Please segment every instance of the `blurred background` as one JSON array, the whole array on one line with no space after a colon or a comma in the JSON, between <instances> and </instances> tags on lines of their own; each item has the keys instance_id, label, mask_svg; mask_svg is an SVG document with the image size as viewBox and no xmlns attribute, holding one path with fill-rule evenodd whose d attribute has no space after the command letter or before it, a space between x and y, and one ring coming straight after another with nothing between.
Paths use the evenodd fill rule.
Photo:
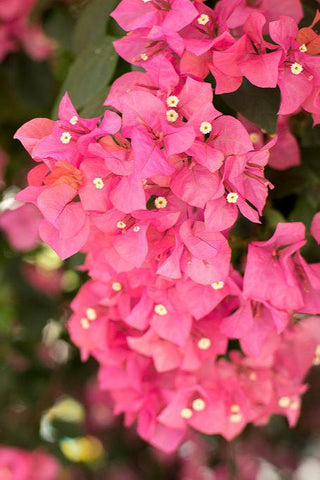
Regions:
<instances>
[{"instance_id":1,"label":"blurred background","mask_svg":"<svg viewBox=\"0 0 320 480\"><path fill-rule=\"evenodd\" d=\"M267 427L247 428L241 436L230 443L219 437L195 436L182 445L177 454L168 456L156 451L139 439L134 431L123 427L121 418L113 418L111 402L107 394L98 390L95 379L97 366L93 360L82 365L77 349L70 343L65 325L69 315L69 303L87 275L77 269L83 260L79 254L62 263L54 252L40 241L37 231L40 215L32 205L23 205L14 200L15 195L26 183L26 176L32 162L19 143L13 140L14 133L23 123L35 117L54 117L60 97L67 89L81 116L96 116L103 112L102 104L111 81L131 68L113 50L112 41L123 33L108 16L117 2L112 0L0 0L0 285L0 480L147 480L151 479L212 480L242 479L247 480L320 480L320 368L315 366L307 379L311 386L304 397L301 419L296 428L290 431L284 418L275 416ZM274 184L283 186L273 193L266 212L266 228L272 230L279 220L303 220L307 225L318 208L320 179L319 166L319 128L313 130L308 116L298 115L292 118L291 129L298 139L304 165L285 171L271 171L266 175ZM306 18L313 18L314 2L306 2ZM310 250L307 254L311 260L319 260L319 255Z\"/></svg>"}]
</instances>

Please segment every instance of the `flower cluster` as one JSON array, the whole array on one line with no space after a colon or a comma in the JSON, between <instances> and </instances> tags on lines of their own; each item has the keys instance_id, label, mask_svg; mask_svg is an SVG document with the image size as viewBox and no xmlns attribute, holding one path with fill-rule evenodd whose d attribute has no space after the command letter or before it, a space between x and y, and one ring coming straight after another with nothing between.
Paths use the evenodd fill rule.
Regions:
<instances>
[{"instance_id":1,"label":"flower cluster","mask_svg":"<svg viewBox=\"0 0 320 480\"><path fill-rule=\"evenodd\" d=\"M0 478L4 480L56 480L61 469L57 461L51 456L45 452L40 450L29 451L0 445Z\"/></svg>"},{"instance_id":2,"label":"flower cluster","mask_svg":"<svg viewBox=\"0 0 320 480\"><path fill-rule=\"evenodd\" d=\"M29 25L29 15L37 0L2 0L0 7L0 62L5 58L7 54L18 49L21 45L32 58L36 60L42 60L48 58L52 50L53 44L44 34L39 24L33 24Z\"/></svg>"},{"instance_id":3,"label":"flower cluster","mask_svg":"<svg viewBox=\"0 0 320 480\"><path fill-rule=\"evenodd\" d=\"M315 123L319 123L320 115L319 97L320 93L320 57L316 56L320 51L319 36L314 28L320 18L318 13L309 27L298 29L297 23L303 16L302 8L299 0L292 0L286 3L269 0L258 2L247 2L243 0L220 0L213 10L200 1L180 0L123 0L112 15L129 34L114 44L117 52L130 63L146 67L149 62L161 53L171 60L181 74L203 79L211 72L216 82L215 90L217 94L233 92L239 88L245 76L253 85L264 88L280 87L281 95L280 115L292 114L301 108L312 113ZM271 41L266 41L263 35L268 35ZM176 57L180 57L179 64Z\"/></svg>"},{"instance_id":4,"label":"flower cluster","mask_svg":"<svg viewBox=\"0 0 320 480\"><path fill-rule=\"evenodd\" d=\"M298 418L301 395L305 389L303 378L312 364L320 362L320 334L317 315L320 311L320 265L309 265L299 253L306 242L303 223L280 223L270 240L250 243L241 274L232 267L229 232L240 214L255 223L259 223L271 183L264 177L264 168L277 138L271 138L266 145L256 132L249 133L239 119L221 113L213 106L213 86L202 79L210 68L216 80L216 92L236 90L244 76L260 87L275 87L278 82L282 93L281 114L292 113L302 105L307 110L316 90L318 58L296 47L298 30L286 31L301 15L299 2L292 1L292 16L274 20L273 1L263 1L264 13L247 7L243 1L219 1L214 11L197 0L123 0L112 15L130 34L116 42L117 51L125 58L145 68L145 72L135 71L124 75L115 81L105 102L109 107L102 118L86 119L79 117L66 93L61 102L58 120L34 119L20 128L16 135L38 165L28 173L29 186L17 195L19 200L35 204L43 215L39 228L40 237L64 259L81 250L86 253L84 267L91 278L82 288L72 303L73 314L69 322L70 335L85 360L92 354L100 364L100 386L111 393L115 414L124 413L126 425L136 422L138 434L161 450L174 451L192 428L205 434L220 434L231 440L247 423L264 424L274 412L285 414L292 426ZM312 90L299 87L306 96L293 106L282 81L290 73L289 86L305 80ZM280 117L282 139L297 148L284 117ZM267 17L272 38L279 44L267 43L262 36ZM304 65L300 77L291 67L301 59ZM311 81L305 75L309 67L315 75ZM232 64L233 72L222 71ZM290 166L283 162L279 168Z\"/></svg>"}]
</instances>

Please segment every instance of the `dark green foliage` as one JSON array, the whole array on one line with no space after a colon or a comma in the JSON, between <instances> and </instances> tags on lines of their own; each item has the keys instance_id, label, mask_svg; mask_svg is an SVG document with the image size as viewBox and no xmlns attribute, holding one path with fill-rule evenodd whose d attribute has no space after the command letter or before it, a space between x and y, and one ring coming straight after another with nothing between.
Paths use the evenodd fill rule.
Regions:
<instances>
[{"instance_id":1,"label":"dark green foliage","mask_svg":"<svg viewBox=\"0 0 320 480\"><path fill-rule=\"evenodd\" d=\"M241 113L244 117L260 127L270 134L276 133L277 118L277 114L280 104L280 92L278 88L273 89L267 88L262 89L252 85L249 81L244 78L241 87L235 92L222 95L222 97L226 104L232 108L237 112Z\"/></svg>"}]
</instances>

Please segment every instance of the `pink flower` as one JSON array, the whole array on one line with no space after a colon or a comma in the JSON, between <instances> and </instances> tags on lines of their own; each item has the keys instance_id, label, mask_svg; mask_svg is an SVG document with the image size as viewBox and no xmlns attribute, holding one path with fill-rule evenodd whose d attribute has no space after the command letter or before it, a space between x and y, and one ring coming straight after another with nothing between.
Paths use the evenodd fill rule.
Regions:
<instances>
[{"instance_id":1,"label":"pink flower","mask_svg":"<svg viewBox=\"0 0 320 480\"><path fill-rule=\"evenodd\" d=\"M56 460L46 453L40 450L29 451L5 446L0 446L0 473L3 477L4 480L56 480L59 473L60 468Z\"/></svg>"},{"instance_id":2,"label":"pink flower","mask_svg":"<svg viewBox=\"0 0 320 480\"><path fill-rule=\"evenodd\" d=\"M312 93L313 89L313 85L317 85L319 81L319 58L308 56L307 51L302 51L296 39L298 34L298 28L295 22L292 18L283 16L280 19L270 23L270 34L272 38L283 49L283 57L279 74L279 79L278 83L281 91L281 103L279 113L284 115L293 113L299 109Z\"/></svg>"},{"instance_id":3,"label":"pink flower","mask_svg":"<svg viewBox=\"0 0 320 480\"><path fill-rule=\"evenodd\" d=\"M311 229L311 233L313 237L314 237L318 244L320 244L320 212L319 212L315 214L312 221Z\"/></svg>"},{"instance_id":4,"label":"pink flower","mask_svg":"<svg viewBox=\"0 0 320 480\"><path fill-rule=\"evenodd\" d=\"M291 256L305 244L304 235L304 225L298 222L289 224L279 223L275 232L272 238L266 242L254 242L249 246L246 269L244 277L244 296L263 302L269 302L275 307L281 309L294 310L301 309L304 304L299 284L292 274L290 266L292 261ZM254 278L259 278L259 289L256 288L256 284Z\"/></svg>"},{"instance_id":5,"label":"pink flower","mask_svg":"<svg viewBox=\"0 0 320 480\"><path fill-rule=\"evenodd\" d=\"M194 130L192 126L186 125L171 126L170 122L167 118L167 110L161 100L150 94L136 91L125 95L121 97L122 108L124 116L123 119L123 135L131 135L133 152L135 156L135 170L139 178L146 178L158 175L169 175L173 172L173 168L166 158L176 154L181 153L190 148L193 143L195 136Z\"/></svg>"},{"instance_id":6,"label":"pink flower","mask_svg":"<svg viewBox=\"0 0 320 480\"><path fill-rule=\"evenodd\" d=\"M29 25L29 15L35 4L35 0L27 0L23 2L16 0L2 0L0 8L0 18L1 22L0 31L1 44L0 51L0 62L4 59L8 53L18 50L21 44L32 58L36 60L42 60L47 58L51 55L53 48L53 43L44 34L40 25L36 24Z\"/></svg>"},{"instance_id":7,"label":"pink flower","mask_svg":"<svg viewBox=\"0 0 320 480\"><path fill-rule=\"evenodd\" d=\"M0 214L0 228L4 230L8 238L11 245L14 249L23 251L30 250L36 247L40 242L38 231L41 218L38 210L32 204L26 204L12 210L9 209Z\"/></svg>"},{"instance_id":8,"label":"pink flower","mask_svg":"<svg viewBox=\"0 0 320 480\"><path fill-rule=\"evenodd\" d=\"M36 119L21 127L16 134L38 165L29 172L28 185L17 197L37 206L41 213L40 236L64 258L81 250L87 255L81 270L87 271L89 278L71 304L73 313L68 323L71 339L79 347L83 361L92 356L100 363L99 386L112 400L114 415L123 414L126 427L135 423L139 436L164 452L172 452L195 431L210 435L219 434L231 441L249 423L264 425L274 413L285 414L291 426L298 419L306 372L313 362L319 363L319 336L316 328L319 309L320 264L308 264L299 252L306 242L303 223L280 223L268 241L254 241L237 238L242 223L229 234L240 213L252 222L259 224L271 185L265 177L264 169L267 164L283 169L299 163L299 152L286 117L279 117L277 137L269 138L257 127L244 120L221 114L214 106L213 86L204 80L211 69L216 81L215 93L231 92L239 88L244 77L260 88L280 86L282 93L281 111L293 113L302 106L318 118L319 82L316 59L306 53L297 39L306 34L313 42L315 32L297 31L296 20L301 16L301 4L294 0L288 8L289 17L277 17L283 6L266 0L250 7L241 0L219 1L213 9L199 1L179 0L123 0L112 14L129 33L114 44L121 57L146 70L127 73L115 81L104 104L110 107L101 118L81 119L66 94L59 108L59 120ZM314 78L306 80L311 87L293 97L290 92L303 83L309 68ZM239 240L249 245L246 259L238 248L233 253L229 244ZM316 215L311 230L318 241ZM274 44L264 38L269 28ZM282 150L290 154L290 160L283 160ZM242 273L234 270L231 261L232 252L234 263Z\"/></svg>"},{"instance_id":9,"label":"pink flower","mask_svg":"<svg viewBox=\"0 0 320 480\"><path fill-rule=\"evenodd\" d=\"M245 22L249 15L258 9L262 13L263 13L269 22L278 19L282 15L288 15L294 19L298 23L303 16L303 9L300 0L287 0L280 3L273 0L263 0L255 4L249 5L243 0L239 0L233 3L237 4L227 21L228 27L231 28L235 28L241 26ZM226 0L221 2L221 4L227 4Z\"/></svg>"},{"instance_id":10,"label":"pink flower","mask_svg":"<svg viewBox=\"0 0 320 480\"><path fill-rule=\"evenodd\" d=\"M263 27L266 21L264 16L257 12L251 14L247 19L244 26L244 35L235 43L230 47L223 51L213 51L213 66L225 74L235 78L245 76L250 82L259 87L266 88L275 88L277 84L279 64L283 54L272 44L265 41L262 34ZM218 88L221 93L232 90L227 90L218 84ZM219 81L219 77L217 77L217 82Z\"/></svg>"},{"instance_id":11,"label":"pink flower","mask_svg":"<svg viewBox=\"0 0 320 480\"><path fill-rule=\"evenodd\" d=\"M123 0L111 14L114 18L124 30L132 30L149 27L151 25L159 25L169 30L178 31L191 22L197 14L197 11L190 0L156 0L153 2L147 2L139 0Z\"/></svg>"},{"instance_id":12,"label":"pink flower","mask_svg":"<svg viewBox=\"0 0 320 480\"><path fill-rule=\"evenodd\" d=\"M127 36L114 42L114 46L117 53L127 61L131 63L143 66L148 60L158 55L159 54L169 56L173 59L175 55L182 55L184 48L184 43L182 37L174 31L166 29L162 27L153 27L151 30L146 28L138 29L128 33Z\"/></svg>"},{"instance_id":13,"label":"pink flower","mask_svg":"<svg viewBox=\"0 0 320 480\"><path fill-rule=\"evenodd\" d=\"M276 135L272 137L277 141L267 145L270 149L268 164L271 167L278 170L284 170L296 166L300 164L300 149L296 138L290 130L290 117L279 115ZM261 129L241 116L239 116L242 122L250 133L250 136L256 149L261 148L265 142L263 133Z\"/></svg>"}]
</instances>

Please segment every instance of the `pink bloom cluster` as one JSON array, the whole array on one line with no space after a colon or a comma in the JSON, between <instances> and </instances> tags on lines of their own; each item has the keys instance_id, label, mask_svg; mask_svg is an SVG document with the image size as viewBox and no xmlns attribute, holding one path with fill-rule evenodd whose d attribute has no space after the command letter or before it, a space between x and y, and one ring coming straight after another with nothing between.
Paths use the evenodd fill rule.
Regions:
<instances>
[{"instance_id":1,"label":"pink bloom cluster","mask_svg":"<svg viewBox=\"0 0 320 480\"><path fill-rule=\"evenodd\" d=\"M198 0L123 0L112 14L124 30L129 31L128 35L115 43L116 51L127 61L147 68L148 63L160 54L164 54L175 66L181 75L187 75L197 79L204 79L211 71L216 83L215 90L216 94L228 93L238 90L245 76L253 85L263 88L274 88L279 85L281 93L281 103L279 113L283 115L291 114L302 108L312 113L315 123L320 122L320 57L314 55L320 52L319 36L312 28L319 19L319 13L310 27L299 30L297 24L304 14L299 0L291 0L279 2L272 0L265 0L250 2L243 0L220 0L213 9ZM269 35L271 41L266 41L263 35Z\"/></svg>"},{"instance_id":2,"label":"pink bloom cluster","mask_svg":"<svg viewBox=\"0 0 320 480\"><path fill-rule=\"evenodd\" d=\"M39 24L29 24L28 17L37 0L1 0L0 7L0 62L5 58L8 53L15 51L22 45L28 54L35 60L42 60L48 58L52 51L53 44L44 34Z\"/></svg>"},{"instance_id":3,"label":"pink bloom cluster","mask_svg":"<svg viewBox=\"0 0 320 480\"><path fill-rule=\"evenodd\" d=\"M258 224L271 185L263 175L275 138L265 145L253 140L240 120L220 113L213 105L213 89L190 65L207 69L207 60L195 63L196 56L206 59L217 53L229 56L229 49L250 57L257 63L238 75L237 86L250 69L260 72L260 64L271 61L271 68L284 68L286 55L278 47L263 40L263 14L247 8L244 2L219 1L214 11L199 2L187 0L123 0L112 15L131 33L116 43L119 53L145 67L145 72L136 71L123 75L113 84L105 103L111 107L102 118L86 119L79 117L66 93L61 102L58 120L34 119L20 128L16 135L38 165L28 175L29 186L17 195L19 200L35 204L43 216L39 229L40 237L64 259L81 250L86 253L84 268L91 278L82 288L72 303L73 314L69 323L71 338L80 347L83 360L93 355L100 364L100 386L111 393L115 414L124 413L127 426L136 422L139 435L162 450L174 451L192 428L205 434L220 434L231 440L247 423L264 424L274 412L285 414L292 426L298 417L304 377L313 362L320 359L320 334L317 315L320 311L320 264L309 265L299 253L306 242L303 223L280 223L270 241L250 243L242 274L232 268L228 235L239 214ZM264 12L270 20L269 29L275 22L296 22L288 17L273 20L272 2L264 1ZM300 3L290 1L293 16L300 18ZM280 118L284 136L292 141L285 119ZM201 54L189 50L194 43L207 46ZM236 40L226 26L233 15L232 31L241 31ZM298 49L314 69L318 58L310 57ZM232 75L224 74L223 79L235 85ZM203 36L203 27L212 28L210 35ZM255 50L246 53L238 45ZM261 42L261 50L254 46L256 40ZM238 57L234 58L229 64L236 65Z\"/></svg>"},{"instance_id":4,"label":"pink bloom cluster","mask_svg":"<svg viewBox=\"0 0 320 480\"><path fill-rule=\"evenodd\" d=\"M40 450L30 451L4 446L0 445L0 480L57 480L59 477L60 467L56 460L46 453Z\"/></svg>"}]
</instances>

